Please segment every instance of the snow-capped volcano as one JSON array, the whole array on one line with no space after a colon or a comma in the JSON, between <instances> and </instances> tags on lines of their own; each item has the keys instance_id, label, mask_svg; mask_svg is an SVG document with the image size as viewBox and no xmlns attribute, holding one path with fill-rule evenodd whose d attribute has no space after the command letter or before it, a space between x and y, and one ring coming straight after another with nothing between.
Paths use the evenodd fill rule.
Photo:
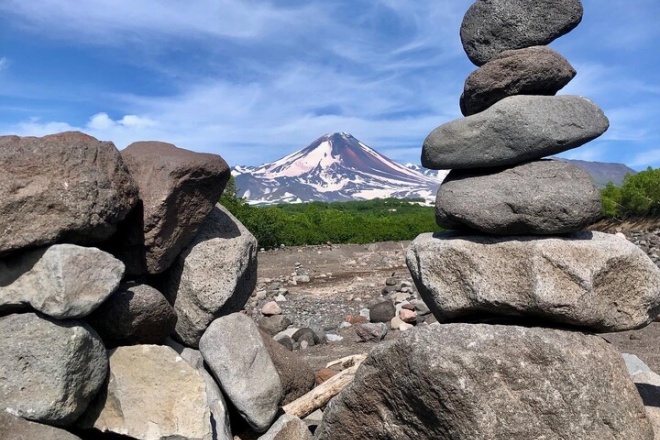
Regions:
<instances>
[{"instance_id":1,"label":"snow-capped volcano","mask_svg":"<svg viewBox=\"0 0 660 440\"><path fill-rule=\"evenodd\" d=\"M433 200L438 187L444 177L426 176L418 171L399 164L385 157L347 133L334 133L322 136L306 147L274 162L255 167L235 167L232 172L235 178L239 196L245 197L249 203L294 203L314 201L341 201L392 197L401 198L422 198L429 201Z\"/></svg>"}]
</instances>

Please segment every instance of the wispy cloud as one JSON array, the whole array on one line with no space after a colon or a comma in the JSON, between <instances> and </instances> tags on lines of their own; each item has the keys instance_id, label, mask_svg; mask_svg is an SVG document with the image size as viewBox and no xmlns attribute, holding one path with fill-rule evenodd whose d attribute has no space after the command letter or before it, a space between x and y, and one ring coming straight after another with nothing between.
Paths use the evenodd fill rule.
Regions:
<instances>
[{"instance_id":1,"label":"wispy cloud","mask_svg":"<svg viewBox=\"0 0 660 440\"><path fill-rule=\"evenodd\" d=\"M9 65L9 60L5 57L0 57L0 71L5 70Z\"/></svg>"}]
</instances>

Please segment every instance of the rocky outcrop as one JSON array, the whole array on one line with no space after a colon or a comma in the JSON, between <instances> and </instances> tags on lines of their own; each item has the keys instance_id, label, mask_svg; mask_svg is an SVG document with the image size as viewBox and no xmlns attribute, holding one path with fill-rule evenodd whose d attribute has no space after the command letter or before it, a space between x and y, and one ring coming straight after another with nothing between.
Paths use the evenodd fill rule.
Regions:
<instances>
[{"instance_id":1,"label":"rocky outcrop","mask_svg":"<svg viewBox=\"0 0 660 440\"><path fill-rule=\"evenodd\" d=\"M2 381L0 388L0 406L6 411L29 420L62 426L71 425L85 410L92 399L102 386L107 374L108 364L106 352L100 339L89 327L79 321L57 321L31 313L0 316L0 333L2 337L0 344L0 377Z\"/></svg>"},{"instance_id":2,"label":"rocky outcrop","mask_svg":"<svg viewBox=\"0 0 660 440\"><path fill-rule=\"evenodd\" d=\"M213 375L226 395L241 415L256 432L265 432L274 421L283 393L282 385L279 376L254 322L244 314L235 313L217 319L208 327L200 341L200 350Z\"/></svg>"},{"instance_id":3,"label":"rocky outcrop","mask_svg":"<svg viewBox=\"0 0 660 440\"><path fill-rule=\"evenodd\" d=\"M138 229L125 231L128 236L142 239L123 249L120 254L134 254L125 256L130 274L139 275L144 273L157 274L167 269L173 262L176 257L195 236L199 229L210 213L223 191L230 174L229 166L219 155L199 153L179 148L171 144L160 142L135 142L121 152L122 159L138 185L141 204L141 216L137 215L126 229Z\"/></svg>"},{"instance_id":4,"label":"rocky outcrop","mask_svg":"<svg viewBox=\"0 0 660 440\"><path fill-rule=\"evenodd\" d=\"M442 227L452 229L475 230L486 234L509 235L532 234L545 235L569 233L583 229L601 217L602 207L600 192L587 172L565 162L544 160L530 162L504 169L470 170L455 170L450 172L437 192L436 205L436 223Z\"/></svg>"},{"instance_id":5,"label":"rocky outcrop","mask_svg":"<svg viewBox=\"0 0 660 440\"><path fill-rule=\"evenodd\" d=\"M575 28L581 21L583 14L583 8L580 0L538 0L531 2L524 0L477 0L468 10L464 17L460 31L461 41L469 59L478 66L482 65L498 54L506 50L523 48L539 45L546 45Z\"/></svg>"},{"instance_id":6,"label":"rocky outcrop","mask_svg":"<svg viewBox=\"0 0 660 440\"><path fill-rule=\"evenodd\" d=\"M165 276L163 283L165 295L174 306L178 318L175 335L184 344L195 347L206 329L214 319L240 310L245 304L256 285L257 253L257 242L253 235L221 205L216 205L210 216L201 228L194 240L186 247Z\"/></svg>"},{"instance_id":7,"label":"rocky outcrop","mask_svg":"<svg viewBox=\"0 0 660 440\"><path fill-rule=\"evenodd\" d=\"M39 439L50 440L82 440L77 436L73 435L66 430L43 424L32 422L5 412L0 411L0 437L4 440L35 440Z\"/></svg>"},{"instance_id":8,"label":"rocky outcrop","mask_svg":"<svg viewBox=\"0 0 660 440\"><path fill-rule=\"evenodd\" d=\"M44 248L26 251L0 261L0 311L34 309L57 319L68 319L85 317L102 303L118 287L124 272L124 264L110 255L97 249L68 244L60 244Z\"/></svg>"},{"instance_id":9,"label":"rocky outcrop","mask_svg":"<svg viewBox=\"0 0 660 440\"><path fill-rule=\"evenodd\" d=\"M79 423L82 428L94 428L103 432L110 432L144 440L163 440L175 438L194 440L212 440L212 434L210 412L206 396L206 385L197 370L182 360L172 348L163 346L149 345L138 345L127 347L119 347L109 352L110 369L108 386L92 404Z\"/></svg>"},{"instance_id":10,"label":"rocky outcrop","mask_svg":"<svg viewBox=\"0 0 660 440\"><path fill-rule=\"evenodd\" d=\"M520 95L554 95L574 78L576 74L575 70L566 59L558 53L546 46L535 46L516 50L505 51L494 57L487 63L468 76L465 82L464 91L460 99L460 107L464 116L470 116L486 109L495 103L509 96Z\"/></svg>"},{"instance_id":11,"label":"rocky outcrop","mask_svg":"<svg viewBox=\"0 0 660 440\"><path fill-rule=\"evenodd\" d=\"M285 414L280 417L264 435L260 436L258 440L314 440L305 422L298 418L287 414Z\"/></svg>"},{"instance_id":12,"label":"rocky outcrop","mask_svg":"<svg viewBox=\"0 0 660 440\"><path fill-rule=\"evenodd\" d=\"M532 96L518 95L502 99L483 112L461 119L449 122L433 130L424 141L422 153L422 166L433 169L457 169L495 167L511 165L552 155L578 147L598 137L608 129L610 123L600 108L586 98L568 95L556 96Z\"/></svg>"},{"instance_id":13,"label":"rocky outcrop","mask_svg":"<svg viewBox=\"0 0 660 440\"><path fill-rule=\"evenodd\" d=\"M149 285L130 282L122 284L115 293L86 319L100 335L108 348L113 348L121 345L154 344L160 343L174 331L177 318L174 309L159 291Z\"/></svg>"},{"instance_id":14,"label":"rocky outcrop","mask_svg":"<svg viewBox=\"0 0 660 440\"><path fill-rule=\"evenodd\" d=\"M315 437L319 440L420 439L472 440L549 438L556 439L653 439L653 431L645 416L643 404L628 375L620 354L600 337L550 329L464 324L435 325L403 335L393 343L379 346L373 350L358 371L352 384L330 403Z\"/></svg>"},{"instance_id":15,"label":"rocky outcrop","mask_svg":"<svg viewBox=\"0 0 660 440\"><path fill-rule=\"evenodd\" d=\"M40 137L0 136L0 199L0 256L23 248L41 246L57 242L64 242L84 245L98 243L110 237L116 231L116 226L137 203L137 189L113 143L99 141L92 137L75 131Z\"/></svg>"}]
</instances>

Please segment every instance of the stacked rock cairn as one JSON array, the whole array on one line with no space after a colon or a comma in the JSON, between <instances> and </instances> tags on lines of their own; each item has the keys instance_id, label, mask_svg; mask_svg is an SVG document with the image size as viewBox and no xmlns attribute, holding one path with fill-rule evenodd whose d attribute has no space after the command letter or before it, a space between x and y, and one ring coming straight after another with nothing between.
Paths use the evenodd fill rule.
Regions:
<instances>
[{"instance_id":1,"label":"stacked rock cairn","mask_svg":"<svg viewBox=\"0 0 660 440\"><path fill-rule=\"evenodd\" d=\"M312 370L296 374L297 388L291 386L295 359L282 360L280 345L261 335L254 321L240 312L256 286L256 238L218 202L230 176L229 165L218 155L197 153L159 142L136 142L120 152L113 145L76 131L41 137L0 136L0 335L0 440L43 439L65 440L111 438L205 440L232 440L237 427L247 426L271 440L282 430L299 432L298 440L310 437L303 420L287 415L277 417L280 406L308 391L315 384ZM230 426L230 412L244 422Z\"/></svg>"},{"instance_id":2,"label":"stacked rock cairn","mask_svg":"<svg viewBox=\"0 0 660 440\"><path fill-rule=\"evenodd\" d=\"M462 44L471 61L480 67L467 78L459 106L466 117L437 127L423 142L422 165L432 169L453 169L437 192L436 222L450 232L418 235L407 251L407 263L419 292L439 322L405 335L389 346L375 349L363 364L352 385L339 395L326 411L319 438L331 440L355 438L382 439L653 439L653 431L638 392L629 378L621 354L595 333L629 330L649 325L660 310L660 271L640 248L618 236L584 229L601 214L600 193L588 174L564 161L541 159L579 146L603 134L610 124L599 107L581 96L554 96L576 73L566 59L545 45L575 28L582 19L583 8L580 0L478 0L468 9L461 27Z\"/></svg>"}]
</instances>

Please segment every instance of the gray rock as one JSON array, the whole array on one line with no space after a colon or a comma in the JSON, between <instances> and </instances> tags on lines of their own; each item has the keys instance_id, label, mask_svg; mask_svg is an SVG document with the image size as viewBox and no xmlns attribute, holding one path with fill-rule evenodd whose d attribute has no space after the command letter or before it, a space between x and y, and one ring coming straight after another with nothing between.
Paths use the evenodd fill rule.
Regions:
<instances>
[{"instance_id":1,"label":"gray rock","mask_svg":"<svg viewBox=\"0 0 660 440\"><path fill-rule=\"evenodd\" d=\"M493 57L505 50L522 48L538 45L545 45L575 28L582 20L583 8L580 0L536 0L532 2L524 0L477 0L468 10L463 20L460 31L461 41L468 57L473 63L479 66L487 62Z\"/></svg>"},{"instance_id":2,"label":"gray rock","mask_svg":"<svg viewBox=\"0 0 660 440\"><path fill-rule=\"evenodd\" d=\"M163 292L173 305L177 314L176 337L186 345L196 347L207 326L216 318L241 310L248 300L256 285L257 257L257 242L253 235L234 217L225 208L217 204L195 238L176 260L169 271L165 274Z\"/></svg>"},{"instance_id":3,"label":"gray rock","mask_svg":"<svg viewBox=\"0 0 660 440\"><path fill-rule=\"evenodd\" d=\"M389 323L396 313L396 309L392 301L387 300L387 301L380 302L370 307L370 311L369 316L371 322L376 323L382 322L383 323Z\"/></svg>"},{"instance_id":4,"label":"gray rock","mask_svg":"<svg viewBox=\"0 0 660 440\"><path fill-rule=\"evenodd\" d=\"M307 424L297 417L286 414L283 414L271 427L266 433L258 438L258 440L314 440L307 426Z\"/></svg>"},{"instance_id":5,"label":"gray rock","mask_svg":"<svg viewBox=\"0 0 660 440\"><path fill-rule=\"evenodd\" d=\"M638 393L627 374L623 361L615 348L597 336L551 329L467 324L437 324L404 333L393 343L376 346L358 370L353 382L331 401L316 434L316 440L386 440L403 439L474 440L509 439L574 439L589 440L612 439L625 440L629 439L652 440L653 434Z\"/></svg>"},{"instance_id":6,"label":"gray rock","mask_svg":"<svg viewBox=\"0 0 660 440\"><path fill-rule=\"evenodd\" d=\"M274 420L283 394L281 381L268 351L254 322L244 314L235 313L217 319L209 326L200 341L200 350L213 375L226 395L249 425L257 432L265 432Z\"/></svg>"},{"instance_id":7,"label":"gray rock","mask_svg":"<svg viewBox=\"0 0 660 440\"><path fill-rule=\"evenodd\" d=\"M281 335L272 339L276 341L276 342L283 346L283 347L289 351L293 351L295 347L295 343L291 337L285 335Z\"/></svg>"},{"instance_id":8,"label":"gray rock","mask_svg":"<svg viewBox=\"0 0 660 440\"><path fill-rule=\"evenodd\" d=\"M609 122L599 107L592 102L582 97L565 95L559 96L529 96L519 95L505 98L481 113L447 123L435 129L424 141L422 153L422 166L433 169L457 169L495 167L511 165L552 155L578 147L604 133L609 126Z\"/></svg>"},{"instance_id":9,"label":"gray rock","mask_svg":"<svg viewBox=\"0 0 660 440\"><path fill-rule=\"evenodd\" d=\"M630 376L638 390L646 409L647 417L653 426L656 439L660 433L660 375L654 372L640 359L634 355L623 353L623 357Z\"/></svg>"},{"instance_id":10,"label":"gray rock","mask_svg":"<svg viewBox=\"0 0 660 440\"><path fill-rule=\"evenodd\" d=\"M320 341L318 336L312 329L307 327L303 327L298 330L292 335L292 339L296 342L300 343L303 341L307 341L308 345L311 346L318 344Z\"/></svg>"},{"instance_id":11,"label":"gray rock","mask_svg":"<svg viewBox=\"0 0 660 440\"><path fill-rule=\"evenodd\" d=\"M0 312L25 309L30 307L52 317L60 319L80 318L86 316L101 304L118 287L124 272L124 264L111 255L97 249L68 244L62 244L34 250L26 251L11 257L0 260Z\"/></svg>"},{"instance_id":12,"label":"gray rock","mask_svg":"<svg viewBox=\"0 0 660 440\"><path fill-rule=\"evenodd\" d=\"M471 319L480 316L532 317L536 323L545 321L583 327L599 332L621 331L647 326L660 312L660 271L641 250L626 240L610 234L584 231L561 238L557 237L541 238L533 236L496 237L445 233L419 235L407 249L406 261L421 295L439 322Z\"/></svg>"},{"instance_id":13,"label":"gray rock","mask_svg":"<svg viewBox=\"0 0 660 440\"><path fill-rule=\"evenodd\" d=\"M123 345L148 344L158 344L174 331L177 318L173 308L162 294L157 290L149 285L136 283L125 283L86 319L99 334L108 348Z\"/></svg>"},{"instance_id":14,"label":"gray rock","mask_svg":"<svg viewBox=\"0 0 660 440\"><path fill-rule=\"evenodd\" d=\"M0 410L0 438L4 440L81 440L80 438L62 429L29 421Z\"/></svg>"},{"instance_id":15,"label":"gray rock","mask_svg":"<svg viewBox=\"0 0 660 440\"><path fill-rule=\"evenodd\" d=\"M192 440L211 440L213 435L210 411L207 401L206 384L198 371L186 362L170 347L155 345L137 345L126 347L119 347L109 352L110 375L108 385L89 408L78 423L80 427L129 436L136 439L153 440L187 439Z\"/></svg>"},{"instance_id":16,"label":"gray rock","mask_svg":"<svg viewBox=\"0 0 660 440\"><path fill-rule=\"evenodd\" d=\"M66 132L40 138L34 137L0 136L0 232L0 256L27 247L41 246L57 242L66 242L86 245L100 242L108 238L115 232L117 223L123 219L138 201L137 188L127 171L117 150L111 142L101 142L94 138L79 132Z\"/></svg>"},{"instance_id":17,"label":"gray rock","mask_svg":"<svg viewBox=\"0 0 660 440\"><path fill-rule=\"evenodd\" d=\"M467 229L495 235L542 235L561 234L579 231L602 217L602 203L599 189L588 173L573 165L561 161L543 160L530 162L504 169L468 170L453 170L448 175L437 192L435 213L437 225L447 229Z\"/></svg>"},{"instance_id":18,"label":"gray rock","mask_svg":"<svg viewBox=\"0 0 660 440\"><path fill-rule=\"evenodd\" d=\"M366 342L370 342L368 341L376 342L380 341L384 339L388 332L389 324L381 323L367 323L354 326L356 334L361 342Z\"/></svg>"},{"instance_id":19,"label":"gray rock","mask_svg":"<svg viewBox=\"0 0 660 440\"><path fill-rule=\"evenodd\" d=\"M230 172L229 166L219 155L199 153L179 148L171 144L160 142L135 142L121 152L122 158L139 189L139 195L142 202L142 216L135 217L129 225L125 225L125 234L131 237L137 236L138 240L119 252L127 264L128 271L131 275L152 274L161 273L171 265L176 257L194 237L220 197L229 178ZM128 241L119 239L122 243Z\"/></svg>"},{"instance_id":20,"label":"gray rock","mask_svg":"<svg viewBox=\"0 0 660 440\"><path fill-rule=\"evenodd\" d=\"M0 361L0 407L13 414L27 419L54 425L65 426L72 424L83 412L104 383L108 369L107 355L100 338L87 325L77 321L57 321L31 313L0 316Z\"/></svg>"},{"instance_id":21,"label":"gray rock","mask_svg":"<svg viewBox=\"0 0 660 440\"><path fill-rule=\"evenodd\" d=\"M502 52L468 76L460 102L461 111L466 117L482 111L504 98L515 95L554 95L574 78L576 74L575 70L565 58L555 51L545 46L535 46L527 48Z\"/></svg>"},{"instance_id":22,"label":"gray rock","mask_svg":"<svg viewBox=\"0 0 660 440\"><path fill-rule=\"evenodd\" d=\"M272 316L264 316L259 322L259 327L272 336L282 331L287 329L293 322L287 317L283 315L274 315Z\"/></svg>"}]
</instances>

